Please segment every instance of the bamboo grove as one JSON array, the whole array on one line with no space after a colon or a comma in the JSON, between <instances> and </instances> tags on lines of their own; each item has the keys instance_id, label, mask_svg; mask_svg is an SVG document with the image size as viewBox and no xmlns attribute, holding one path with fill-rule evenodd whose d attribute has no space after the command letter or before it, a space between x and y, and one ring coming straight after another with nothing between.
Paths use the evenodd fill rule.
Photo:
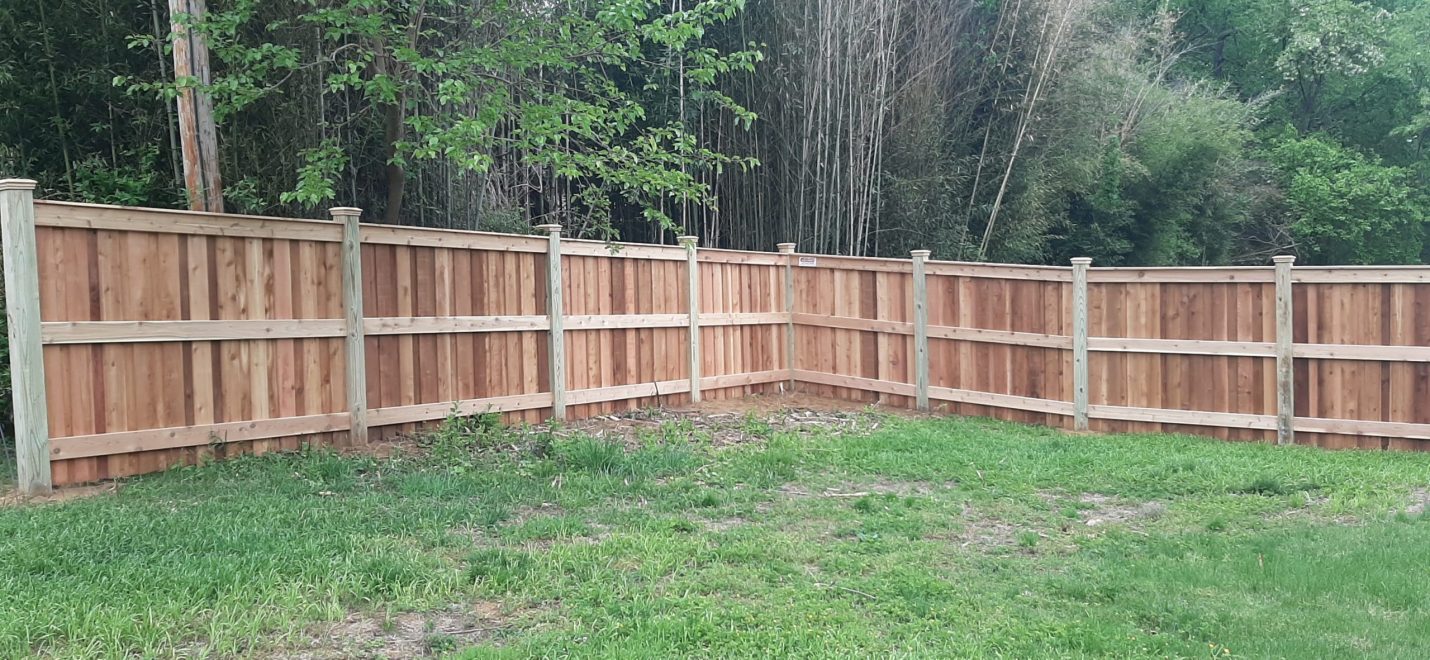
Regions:
<instances>
[{"instance_id":1,"label":"bamboo grove","mask_svg":"<svg viewBox=\"0 0 1430 660\"><path fill-rule=\"evenodd\" d=\"M709 246L762 250L790 240L809 252L906 256L909 249L930 248L938 258L1043 263L1090 255L1100 265L1264 263L1271 253L1296 253L1304 264L1424 262L1430 127L1430 6L1415 0L404 0L211 0L203 17L175 16L164 0L78 0L62 3L0 2L0 175L34 177L50 199L180 207L185 204L173 98L196 81L174 76L170 33L180 24L203 35L209 46L225 205L228 211L312 217L333 204L361 206L370 222L519 232L553 221L579 236L670 243L678 234L697 234Z\"/></svg>"}]
</instances>

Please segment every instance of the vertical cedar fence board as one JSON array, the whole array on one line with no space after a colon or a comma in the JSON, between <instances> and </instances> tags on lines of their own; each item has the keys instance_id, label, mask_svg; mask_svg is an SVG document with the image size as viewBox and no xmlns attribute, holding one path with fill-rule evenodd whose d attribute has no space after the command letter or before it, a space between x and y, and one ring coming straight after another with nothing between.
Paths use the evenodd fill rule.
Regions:
<instances>
[{"instance_id":1,"label":"vertical cedar fence board","mask_svg":"<svg viewBox=\"0 0 1430 660\"><path fill-rule=\"evenodd\" d=\"M687 339L689 335L684 254L681 260L658 260L629 256L565 256L563 267L566 324L567 390L572 391L635 386L646 388L627 397L586 403L568 394L568 418L578 419L640 408L688 403ZM631 323L649 322L647 327L612 328L581 321L585 317L616 316L628 316Z\"/></svg>"},{"instance_id":2,"label":"vertical cedar fence board","mask_svg":"<svg viewBox=\"0 0 1430 660\"><path fill-rule=\"evenodd\" d=\"M156 471L197 460L201 454L224 455L297 449L303 442L342 445L347 442L340 232L338 223L265 220L46 203L36 203L41 316L47 328L44 358L52 450L51 470L55 484L80 483ZM181 340L148 340L166 322L195 321ZM249 426L252 421L284 418L301 420L271 433ZM107 340L62 342L50 340L88 331ZM181 433L145 434L150 429L190 429ZM251 328L248 338L218 339ZM119 335L145 340L108 340Z\"/></svg>"},{"instance_id":3,"label":"vertical cedar fence board","mask_svg":"<svg viewBox=\"0 0 1430 660\"><path fill-rule=\"evenodd\" d=\"M912 267L909 261L878 260L887 270L861 270L861 260L842 257L799 255L794 268L794 319L796 331L794 370L804 392L863 403L883 402L898 407L914 408L915 401L913 354L913 314ZM888 324L890 332L861 328Z\"/></svg>"},{"instance_id":4,"label":"vertical cedar fence board","mask_svg":"<svg viewBox=\"0 0 1430 660\"><path fill-rule=\"evenodd\" d=\"M454 317L545 318L545 254L461 247L446 248L421 245L363 244L363 306L368 328L366 339L366 380L372 437L378 440L415 430L418 424L433 419L433 406L439 419L454 401L503 399L549 392L547 336L545 330L513 330L478 332L389 332L373 326L373 319L410 320L414 330ZM544 421L546 404L527 408L509 411L503 416L514 423ZM465 412L482 412L481 406Z\"/></svg>"},{"instance_id":5,"label":"vertical cedar fence board","mask_svg":"<svg viewBox=\"0 0 1430 660\"><path fill-rule=\"evenodd\" d=\"M1093 267L1089 287L1089 401L1094 411L1103 406L1228 413L1274 418L1277 413L1275 357L1271 346L1275 340L1274 283L1268 282L1098 282L1098 269ZM1188 432L1236 440L1275 440L1274 420L1257 428L1202 426L1100 417L1094 412L1091 421L1092 430L1136 432ZM1246 344L1242 355L1146 352L1142 349L1158 349L1156 345L1121 340L1183 340L1185 349L1213 351L1225 347L1201 342L1232 342Z\"/></svg>"},{"instance_id":6,"label":"vertical cedar fence board","mask_svg":"<svg viewBox=\"0 0 1430 660\"><path fill-rule=\"evenodd\" d=\"M780 393L786 389L787 374L785 327L788 316L785 311L784 260L773 254L699 250L697 254L698 268L702 397L706 400L738 399L749 395Z\"/></svg>"},{"instance_id":7,"label":"vertical cedar fence board","mask_svg":"<svg viewBox=\"0 0 1430 660\"><path fill-rule=\"evenodd\" d=\"M1296 284L1294 290L1295 413L1298 421L1297 442L1331 448L1430 449L1430 441L1409 439L1391 432L1381 435L1309 432L1301 418L1328 419L1357 419L1430 425L1430 360L1424 355L1430 345L1430 283L1330 283ZM1357 346L1405 347L1379 350L1385 359L1336 359L1333 351L1321 351L1321 357L1305 357L1303 352L1312 344L1347 346L1338 353L1343 356L1353 356Z\"/></svg>"},{"instance_id":8,"label":"vertical cedar fence board","mask_svg":"<svg viewBox=\"0 0 1430 660\"><path fill-rule=\"evenodd\" d=\"M270 218L36 201L34 225L44 395L25 400L48 424L50 476L60 486L139 474L212 457L351 443L349 352L365 397L366 427L375 440L409 432L449 415L498 411L508 422L546 420L555 401L548 271L559 265L564 382L560 398L573 419L646 407L686 404L698 385L700 398L717 400L798 389L863 404L916 408L919 378L913 261L796 254L697 249L693 287L688 252L680 246L623 245L558 238L562 260L551 263L549 237L364 225L359 226L361 353L348 348L342 221ZM1186 432L1234 440L1273 441L1277 430L1276 290L1272 267L1243 268L1091 268L1087 271L1088 413L1092 430ZM1298 268L1292 269L1293 428L1297 444L1401 450L1430 448L1430 267ZM927 388L932 410L1073 428L1073 269L925 261ZM699 339L699 374L691 374L692 309Z\"/></svg>"}]
</instances>

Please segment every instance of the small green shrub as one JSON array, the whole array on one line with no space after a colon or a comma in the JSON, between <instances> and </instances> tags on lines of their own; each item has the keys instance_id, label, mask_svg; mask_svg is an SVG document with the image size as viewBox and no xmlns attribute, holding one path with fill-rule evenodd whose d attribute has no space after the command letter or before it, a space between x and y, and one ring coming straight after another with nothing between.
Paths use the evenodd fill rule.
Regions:
<instances>
[{"instance_id":1,"label":"small green shrub","mask_svg":"<svg viewBox=\"0 0 1430 660\"><path fill-rule=\"evenodd\" d=\"M499 446L507 439L507 429L502 425L500 413L488 412L471 415L462 415L454 406L444 421L433 430L419 438L418 445L429 447L432 460L440 465L446 465L454 474L463 474L475 467L474 452Z\"/></svg>"}]
</instances>

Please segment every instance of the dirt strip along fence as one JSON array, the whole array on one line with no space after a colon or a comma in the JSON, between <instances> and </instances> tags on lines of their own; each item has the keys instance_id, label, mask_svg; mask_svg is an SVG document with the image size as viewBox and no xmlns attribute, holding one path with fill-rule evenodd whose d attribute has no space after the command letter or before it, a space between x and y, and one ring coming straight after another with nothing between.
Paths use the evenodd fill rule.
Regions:
<instances>
[{"instance_id":1,"label":"dirt strip along fence","mask_svg":"<svg viewBox=\"0 0 1430 660\"><path fill-rule=\"evenodd\" d=\"M0 180L0 201L20 483L25 492L156 471L210 457L295 449L305 444L360 445L457 414L500 412L508 423L581 418L627 410L798 389L849 400L1103 431L1171 431L1337 447L1426 449L1430 442L1430 268L1294 268L1288 260L1266 268L1147 268L1033 267L931 261L923 250L908 260L804 255L785 243L774 253L698 249L691 237L678 246L633 245L562 239L559 226L528 236L359 224L359 209L333 208L330 220L285 219L33 201L33 181Z\"/></svg>"}]
</instances>

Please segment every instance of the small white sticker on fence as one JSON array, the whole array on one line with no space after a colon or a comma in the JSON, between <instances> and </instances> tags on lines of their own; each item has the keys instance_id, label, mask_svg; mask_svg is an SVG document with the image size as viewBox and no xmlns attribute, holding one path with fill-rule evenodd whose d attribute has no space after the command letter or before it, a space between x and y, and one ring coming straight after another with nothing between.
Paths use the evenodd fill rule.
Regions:
<instances>
[{"instance_id":1,"label":"small white sticker on fence","mask_svg":"<svg viewBox=\"0 0 1430 660\"><path fill-rule=\"evenodd\" d=\"M798 265L801 267L813 267L817 265L816 257L810 256L801 256L798 260Z\"/></svg>"}]
</instances>

